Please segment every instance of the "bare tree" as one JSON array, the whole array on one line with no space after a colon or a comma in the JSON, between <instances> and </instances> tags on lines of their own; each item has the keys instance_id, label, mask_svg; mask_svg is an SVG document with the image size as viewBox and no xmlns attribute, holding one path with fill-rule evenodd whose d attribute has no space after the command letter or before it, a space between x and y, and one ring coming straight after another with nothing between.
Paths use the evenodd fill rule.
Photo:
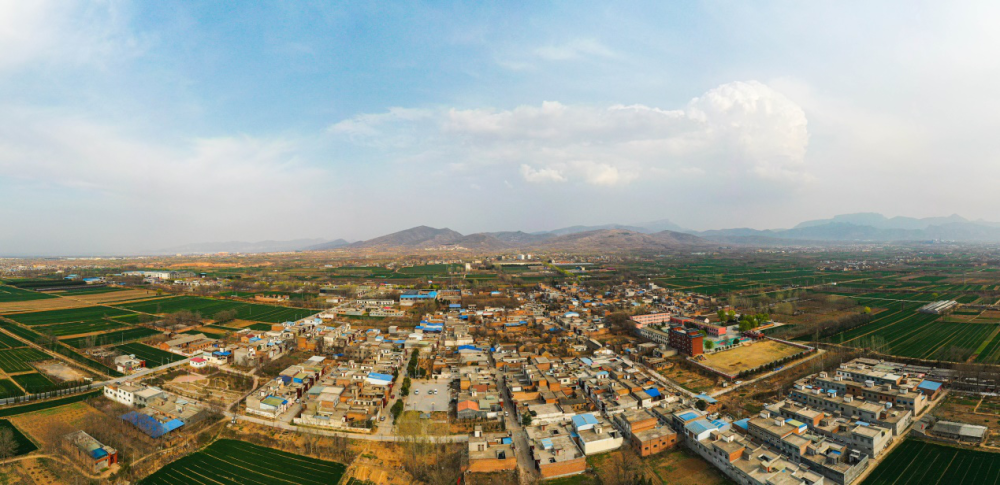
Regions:
<instances>
[{"instance_id":1,"label":"bare tree","mask_svg":"<svg viewBox=\"0 0 1000 485\"><path fill-rule=\"evenodd\" d=\"M11 429L6 428L1 430L0 431L0 461L4 461L16 455L18 444Z\"/></svg>"},{"instance_id":2,"label":"bare tree","mask_svg":"<svg viewBox=\"0 0 1000 485\"><path fill-rule=\"evenodd\" d=\"M636 485L642 483L644 479L643 470L643 464L639 456L634 453L631 449L626 449L620 453L614 454L606 460L604 465L600 470L600 480L603 485Z\"/></svg>"}]
</instances>

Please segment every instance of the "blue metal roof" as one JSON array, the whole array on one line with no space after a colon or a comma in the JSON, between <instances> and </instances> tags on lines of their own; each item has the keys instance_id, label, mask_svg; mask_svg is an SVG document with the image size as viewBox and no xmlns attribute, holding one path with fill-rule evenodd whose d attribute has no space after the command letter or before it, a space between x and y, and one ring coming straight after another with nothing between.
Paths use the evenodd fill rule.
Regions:
<instances>
[{"instance_id":1,"label":"blue metal roof","mask_svg":"<svg viewBox=\"0 0 1000 485\"><path fill-rule=\"evenodd\" d=\"M923 389L931 391L936 391L940 388L942 384L936 382L924 380L918 387L918 389Z\"/></svg>"},{"instance_id":2,"label":"blue metal roof","mask_svg":"<svg viewBox=\"0 0 1000 485\"><path fill-rule=\"evenodd\" d=\"M387 380L391 382L393 380L393 376L388 374L382 374L373 372L369 372L368 377L373 379L380 380Z\"/></svg>"},{"instance_id":3,"label":"blue metal roof","mask_svg":"<svg viewBox=\"0 0 1000 485\"><path fill-rule=\"evenodd\" d=\"M689 421L701 417L697 414L689 411L690 412L686 412L679 415L681 419L685 421Z\"/></svg>"},{"instance_id":4,"label":"blue metal roof","mask_svg":"<svg viewBox=\"0 0 1000 485\"><path fill-rule=\"evenodd\" d=\"M650 388L645 390L646 393L651 397L660 397L661 395L660 391L656 388Z\"/></svg>"},{"instance_id":5,"label":"blue metal roof","mask_svg":"<svg viewBox=\"0 0 1000 485\"><path fill-rule=\"evenodd\" d=\"M580 427L587 426L591 426L595 425L599 422L594 415L587 413L573 416L572 420L575 427L579 429Z\"/></svg>"},{"instance_id":6,"label":"blue metal roof","mask_svg":"<svg viewBox=\"0 0 1000 485\"><path fill-rule=\"evenodd\" d=\"M703 393L696 396L694 396L698 399L699 399L703 400L709 404L713 404L717 403L717 400L706 394Z\"/></svg>"},{"instance_id":7,"label":"blue metal roof","mask_svg":"<svg viewBox=\"0 0 1000 485\"><path fill-rule=\"evenodd\" d=\"M692 432L697 435L707 432L712 431L718 428L710 422L704 419L700 419L687 424L685 427L687 430Z\"/></svg>"},{"instance_id":8,"label":"blue metal roof","mask_svg":"<svg viewBox=\"0 0 1000 485\"><path fill-rule=\"evenodd\" d=\"M748 430L748 423L750 418L745 418L732 423L736 426L744 430Z\"/></svg>"}]
</instances>

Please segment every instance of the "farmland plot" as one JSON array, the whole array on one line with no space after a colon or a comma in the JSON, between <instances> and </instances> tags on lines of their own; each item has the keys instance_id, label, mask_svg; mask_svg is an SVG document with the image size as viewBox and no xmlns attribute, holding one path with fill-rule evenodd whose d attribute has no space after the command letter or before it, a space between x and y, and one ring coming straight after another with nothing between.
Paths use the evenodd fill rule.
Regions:
<instances>
[{"instance_id":1,"label":"farmland plot","mask_svg":"<svg viewBox=\"0 0 1000 485\"><path fill-rule=\"evenodd\" d=\"M298 455L235 440L223 439L217 441L200 451L169 464L139 482L144 485L203 484L229 484L236 485L259 484L300 484L325 485L338 483L347 468L342 464Z\"/></svg>"},{"instance_id":2,"label":"farmland plot","mask_svg":"<svg viewBox=\"0 0 1000 485\"><path fill-rule=\"evenodd\" d=\"M1000 454L958 448L909 439L894 449L861 485L928 483L952 484L956 485L969 484L984 484L991 485L1000 483Z\"/></svg>"},{"instance_id":3,"label":"farmland plot","mask_svg":"<svg viewBox=\"0 0 1000 485\"><path fill-rule=\"evenodd\" d=\"M50 359L49 355L33 348L20 348L16 349L0 350L0 368L5 372L9 373L33 371L34 369L27 363L31 362Z\"/></svg>"},{"instance_id":4,"label":"farmland plot","mask_svg":"<svg viewBox=\"0 0 1000 485\"><path fill-rule=\"evenodd\" d=\"M200 313L204 318L211 318L216 314L223 311L232 310L237 312L236 318L243 320L276 323L300 319L315 314L316 310L246 303L228 300L182 296L150 300L121 306L131 310L148 313L172 313L184 310Z\"/></svg>"},{"instance_id":5,"label":"farmland plot","mask_svg":"<svg viewBox=\"0 0 1000 485\"><path fill-rule=\"evenodd\" d=\"M126 355L133 354L139 359L146 361L148 367L155 367L177 361L184 360L184 356L165 351L146 345L138 343L130 343L116 346L115 349Z\"/></svg>"},{"instance_id":6,"label":"farmland plot","mask_svg":"<svg viewBox=\"0 0 1000 485\"><path fill-rule=\"evenodd\" d=\"M84 348L90 343L94 346L100 346L112 344L122 344L133 340L137 340L162 333L161 331L142 327L110 332L86 337L67 338L60 341L66 344L77 349Z\"/></svg>"},{"instance_id":7,"label":"farmland plot","mask_svg":"<svg viewBox=\"0 0 1000 485\"><path fill-rule=\"evenodd\" d=\"M45 325L61 323L75 323L104 322L105 318L126 316L133 314L131 312L109 307L85 307L69 309L26 313L7 316L11 319L28 326Z\"/></svg>"}]
</instances>

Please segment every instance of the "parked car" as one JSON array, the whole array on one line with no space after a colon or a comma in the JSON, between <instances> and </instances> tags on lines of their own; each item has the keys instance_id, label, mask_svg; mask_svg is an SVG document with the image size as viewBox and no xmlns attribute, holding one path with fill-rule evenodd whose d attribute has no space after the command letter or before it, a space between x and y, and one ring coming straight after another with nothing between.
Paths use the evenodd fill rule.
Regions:
<instances>
[{"instance_id":1,"label":"parked car","mask_svg":"<svg viewBox=\"0 0 1000 485\"><path fill-rule=\"evenodd\" d=\"M415 390L414 393L414 395L419 395L419 390Z\"/></svg>"}]
</instances>

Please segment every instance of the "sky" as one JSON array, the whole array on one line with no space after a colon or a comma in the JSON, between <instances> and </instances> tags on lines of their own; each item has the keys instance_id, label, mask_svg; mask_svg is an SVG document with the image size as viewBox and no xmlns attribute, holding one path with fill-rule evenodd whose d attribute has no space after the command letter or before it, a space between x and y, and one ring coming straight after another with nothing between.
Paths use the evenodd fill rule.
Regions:
<instances>
[{"instance_id":1,"label":"sky","mask_svg":"<svg viewBox=\"0 0 1000 485\"><path fill-rule=\"evenodd\" d=\"M193 242L369 238L418 225L450 228L463 233L504 230L542 231L577 224L635 223L665 219L695 230L738 227L777 228L844 213L871 212L918 217L952 215L995 220L1000 200L1000 115L1000 64L997 2L832 1L802 2L404 2L232 2L0 0L0 254L131 254Z\"/></svg>"}]
</instances>

